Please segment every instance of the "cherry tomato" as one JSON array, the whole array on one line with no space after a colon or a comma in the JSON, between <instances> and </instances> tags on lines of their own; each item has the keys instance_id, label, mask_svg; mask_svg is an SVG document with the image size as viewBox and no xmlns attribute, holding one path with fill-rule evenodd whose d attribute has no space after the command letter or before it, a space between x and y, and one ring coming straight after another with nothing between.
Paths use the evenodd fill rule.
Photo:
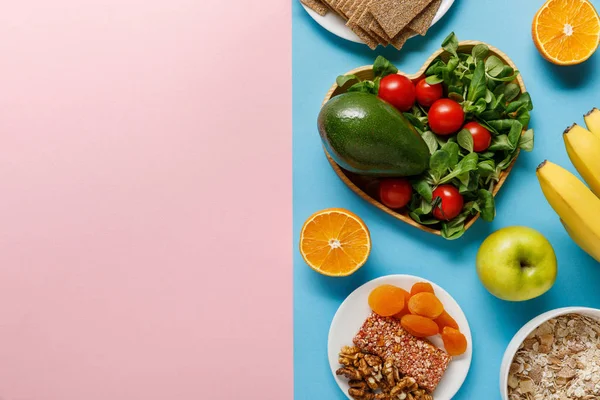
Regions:
<instances>
[{"instance_id":1,"label":"cherry tomato","mask_svg":"<svg viewBox=\"0 0 600 400\"><path fill-rule=\"evenodd\" d=\"M460 194L458 189L451 185L439 185L433 192L433 198L434 200L439 197L441 198L441 210L439 206L434 209L433 212L434 217L440 220L450 220L459 215L462 210L464 203L463 196Z\"/></svg>"},{"instance_id":2,"label":"cherry tomato","mask_svg":"<svg viewBox=\"0 0 600 400\"><path fill-rule=\"evenodd\" d=\"M429 110L428 114L429 126L433 132L439 135L449 135L457 132L461 127L464 121L464 112L458 103L449 99L440 99L435 101Z\"/></svg>"},{"instance_id":3,"label":"cherry tomato","mask_svg":"<svg viewBox=\"0 0 600 400\"><path fill-rule=\"evenodd\" d=\"M415 86L411 80L404 76L396 74L392 74L385 77L381 80L378 95L382 99L393 105L400 111L407 111L411 109L415 102Z\"/></svg>"},{"instance_id":4,"label":"cherry tomato","mask_svg":"<svg viewBox=\"0 0 600 400\"><path fill-rule=\"evenodd\" d=\"M416 99L418 103L425 107L430 107L436 100L440 99L443 95L443 88L441 84L435 84L431 85L427 83L425 78L424 78L418 82L416 86Z\"/></svg>"},{"instance_id":5,"label":"cherry tomato","mask_svg":"<svg viewBox=\"0 0 600 400\"><path fill-rule=\"evenodd\" d=\"M379 195L382 203L386 206L393 209L401 208L407 205L411 199L412 195L412 187L408 180L404 179L387 179L380 182Z\"/></svg>"},{"instance_id":6,"label":"cherry tomato","mask_svg":"<svg viewBox=\"0 0 600 400\"><path fill-rule=\"evenodd\" d=\"M464 125L463 129L467 129L471 134L473 139L473 148L475 152L481 152L486 150L490 146L492 138L491 133L484 127L480 124L476 122L470 122Z\"/></svg>"}]
</instances>

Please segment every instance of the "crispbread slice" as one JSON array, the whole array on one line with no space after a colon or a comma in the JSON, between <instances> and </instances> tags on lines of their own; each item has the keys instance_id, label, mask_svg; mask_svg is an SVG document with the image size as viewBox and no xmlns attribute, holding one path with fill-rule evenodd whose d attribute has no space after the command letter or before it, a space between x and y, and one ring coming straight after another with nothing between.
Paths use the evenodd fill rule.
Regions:
<instances>
[{"instance_id":1,"label":"crispbread slice","mask_svg":"<svg viewBox=\"0 0 600 400\"><path fill-rule=\"evenodd\" d=\"M309 8L316 12L320 15L322 16L326 15L330 8L326 5L320 0L300 0L301 2Z\"/></svg>"},{"instance_id":2,"label":"crispbread slice","mask_svg":"<svg viewBox=\"0 0 600 400\"><path fill-rule=\"evenodd\" d=\"M408 24L408 27L413 31L421 35L425 35L429 28L437 12L440 7L442 0L433 0L427 7Z\"/></svg>"},{"instance_id":3,"label":"crispbread slice","mask_svg":"<svg viewBox=\"0 0 600 400\"><path fill-rule=\"evenodd\" d=\"M352 0L341 0L338 4L338 10L344 13L344 15L347 11L346 6L347 8L348 3L352 2L350 1Z\"/></svg>"},{"instance_id":4,"label":"crispbread slice","mask_svg":"<svg viewBox=\"0 0 600 400\"><path fill-rule=\"evenodd\" d=\"M334 12L336 13L344 19L348 20L347 19L347 17L345 14L341 9L341 6L344 1L345 0L338 0L335 4L335 8Z\"/></svg>"},{"instance_id":5,"label":"crispbread slice","mask_svg":"<svg viewBox=\"0 0 600 400\"><path fill-rule=\"evenodd\" d=\"M336 4L337 12L342 12L342 8L344 4L348 0L338 0L338 2Z\"/></svg>"},{"instance_id":6,"label":"crispbread slice","mask_svg":"<svg viewBox=\"0 0 600 400\"><path fill-rule=\"evenodd\" d=\"M431 0L414 0L409 2L405 0L380 0L371 4L369 8L375 18L389 37L394 37L399 33L420 13L433 1Z\"/></svg>"},{"instance_id":7,"label":"crispbread slice","mask_svg":"<svg viewBox=\"0 0 600 400\"><path fill-rule=\"evenodd\" d=\"M340 7L341 11L343 12L349 17L350 12L352 5L357 1L355 0L344 0Z\"/></svg>"},{"instance_id":8,"label":"crispbread slice","mask_svg":"<svg viewBox=\"0 0 600 400\"><path fill-rule=\"evenodd\" d=\"M352 24L356 24L358 20L366 8L370 1L371 0L358 0L354 3L352 11L351 9L352 14L349 20L348 21L347 25Z\"/></svg>"},{"instance_id":9,"label":"crispbread slice","mask_svg":"<svg viewBox=\"0 0 600 400\"><path fill-rule=\"evenodd\" d=\"M357 21L357 25L367 32L376 39L383 45L386 46L390 41L384 36L380 35L376 32L372 31L370 28L371 22L374 21L374 18L367 8L363 13L361 17Z\"/></svg>"},{"instance_id":10,"label":"crispbread slice","mask_svg":"<svg viewBox=\"0 0 600 400\"><path fill-rule=\"evenodd\" d=\"M331 3L330 7L339 15L344 19L347 21L348 17L345 12L342 8L343 4L348 0L329 0L332 2ZM323 1L325 0L320 0Z\"/></svg>"},{"instance_id":11,"label":"crispbread slice","mask_svg":"<svg viewBox=\"0 0 600 400\"><path fill-rule=\"evenodd\" d=\"M390 40L390 44L398 50L402 50L401 49L409 38L415 34L413 31L408 28L405 28L393 38Z\"/></svg>"},{"instance_id":12,"label":"crispbread slice","mask_svg":"<svg viewBox=\"0 0 600 400\"><path fill-rule=\"evenodd\" d=\"M369 19L373 20L374 19L368 8L370 4L378 0L366 0L360 13L355 20L356 23L362 28L368 31L370 22L368 24L366 23Z\"/></svg>"},{"instance_id":13,"label":"crispbread slice","mask_svg":"<svg viewBox=\"0 0 600 400\"><path fill-rule=\"evenodd\" d=\"M322 0L323 4L324 3L330 8L335 11L336 10L333 4L338 1L336 0Z\"/></svg>"},{"instance_id":14,"label":"crispbread slice","mask_svg":"<svg viewBox=\"0 0 600 400\"><path fill-rule=\"evenodd\" d=\"M337 12L336 3L337 5L338 0L323 0L331 9Z\"/></svg>"},{"instance_id":15,"label":"crispbread slice","mask_svg":"<svg viewBox=\"0 0 600 400\"><path fill-rule=\"evenodd\" d=\"M388 43L393 45L396 49L400 50L409 38L415 35L415 33L407 27L397 35L393 38L386 37L387 35L379 25L377 21L373 21L370 26L370 30L375 33L384 38Z\"/></svg>"},{"instance_id":16,"label":"crispbread slice","mask_svg":"<svg viewBox=\"0 0 600 400\"><path fill-rule=\"evenodd\" d=\"M376 47L379 43L387 45L388 41L384 39L369 31L369 24L361 23L362 19L364 15L368 10L368 5L372 2L378 0L358 0L355 4L355 8L351 16L346 25L350 27L363 41L368 42L365 38L366 36L371 37L367 44L373 49L373 45Z\"/></svg>"},{"instance_id":17,"label":"crispbread slice","mask_svg":"<svg viewBox=\"0 0 600 400\"><path fill-rule=\"evenodd\" d=\"M362 13L356 20L357 25L380 41L383 44L387 44L389 41L382 36L377 34L377 32L370 31L370 24L375 20L373 16L368 9L368 6L378 0L368 0L367 4Z\"/></svg>"},{"instance_id":18,"label":"crispbread slice","mask_svg":"<svg viewBox=\"0 0 600 400\"><path fill-rule=\"evenodd\" d=\"M347 20L349 17L347 14L346 5L352 0L340 0L337 4L337 11L339 15L340 15Z\"/></svg>"},{"instance_id":19,"label":"crispbread slice","mask_svg":"<svg viewBox=\"0 0 600 400\"><path fill-rule=\"evenodd\" d=\"M336 12L340 9L338 9L338 5L340 2L340 0L331 0L331 6Z\"/></svg>"},{"instance_id":20,"label":"crispbread slice","mask_svg":"<svg viewBox=\"0 0 600 400\"><path fill-rule=\"evenodd\" d=\"M388 41L388 42L392 40L385 32L381 27L378 22L374 19L371 23L369 27L369 30L374 33Z\"/></svg>"},{"instance_id":21,"label":"crispbread slice","mask_svg":"<svg viewBox=\"0 0 600 400\"><path fill-rule=\"evenodd\" d=\"M349 25L348 25L353 32L355 32L358 37L373 50L379 45L378 41L376 40L365 31L357 25L353 24Z\"/></svg>"},{"instance_id":22,"label":"crispbread slice","mask_svg":"<svg viewBox=\"0 0 600 400\"><path fill-rule=\"evenodd\" d=\"M357 10L360 6L365 0L350 0L347 7L348 9L347 14L350 16L352 16Z\"/></svg>"},{"instance_id":23,"label":"crispbread slice","mask_svg":"<svg viewBox=\"0 0 600 400\"><path fill-rule=\"evenodd\" d=\"M369 5L378 0L367 0L367 1L362 11L358 17L355 21L355 23L359 25L362 28L367 31L370 31L370 26L371 22L375 20L372 14L369 10Z\"/></svg>"}]
</instances>

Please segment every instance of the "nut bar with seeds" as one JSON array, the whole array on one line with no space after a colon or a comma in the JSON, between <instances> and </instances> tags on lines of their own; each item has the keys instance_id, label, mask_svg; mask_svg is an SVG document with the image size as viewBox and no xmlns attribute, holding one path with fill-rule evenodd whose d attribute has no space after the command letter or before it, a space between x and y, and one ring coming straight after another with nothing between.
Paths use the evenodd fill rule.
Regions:
<instances>
[{"instance_id":1,"label":"nut bar with seeds","mask_svg":"<svg viewBox=\"0 0 600 400\"><path fill-rule=\"evenodd\" d=\"M426 340L415 337L403 329L398 321L392 318L384 318L372 312L352 341L362 352L374 354L385 360L392 359L401 374L413 378L420 387L433 392L439 383L451 359L449 355Z\"/></svg>"}]
</instances>

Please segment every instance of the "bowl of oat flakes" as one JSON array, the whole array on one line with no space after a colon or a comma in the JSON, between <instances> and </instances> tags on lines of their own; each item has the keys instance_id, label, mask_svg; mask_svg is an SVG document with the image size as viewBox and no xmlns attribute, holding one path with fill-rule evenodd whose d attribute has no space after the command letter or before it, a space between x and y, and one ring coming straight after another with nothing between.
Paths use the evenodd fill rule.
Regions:
<instances>
[{"instance_id":1,"label":"bowl of oat flakes","mask_svg":"<svg viewBox=\"0 0 600 400\"><path fill-rule=\"evenodd\" d=\"M523 326L512 339L505 352L500 369L500 389L503 400L535 400L600 399L600 309L577 307L568 307L552 310L540 315Z\"/></svg>"}]
</instances>

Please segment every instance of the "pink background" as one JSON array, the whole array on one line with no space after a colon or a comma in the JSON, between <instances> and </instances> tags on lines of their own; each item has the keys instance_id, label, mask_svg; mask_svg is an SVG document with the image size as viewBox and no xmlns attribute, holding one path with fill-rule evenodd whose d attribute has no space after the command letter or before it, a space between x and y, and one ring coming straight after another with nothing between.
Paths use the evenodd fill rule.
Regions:
<instances>
[{"instance_id":1,"label":"pink background","mask_svg":"<svg viewBox=\"0 0 600 400\"><path fill-rule=\"evenodd\" d=\"M0 17L0 313L0 399L7 400L234 399L247 392L246 399L280 399L292 397L291 156L291 58L290 1L264 0L259 7L254 2L213 0L22 0L5 3Z\"/></svg>"}]
</instances>

